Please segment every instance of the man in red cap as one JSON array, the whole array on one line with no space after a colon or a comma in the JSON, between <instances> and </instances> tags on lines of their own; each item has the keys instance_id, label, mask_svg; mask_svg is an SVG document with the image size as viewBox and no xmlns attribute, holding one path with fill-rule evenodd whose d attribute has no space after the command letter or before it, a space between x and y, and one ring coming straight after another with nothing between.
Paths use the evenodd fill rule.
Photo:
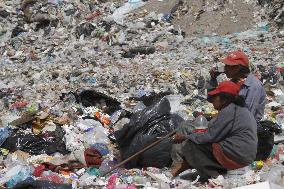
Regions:
<instances>
[{"instance_id":1,"label":"man in red cap","mask_svg":"<svg viewBox=\"0 0 284 189\"><path fill-rule=\"evenodd\" d=\"M258 122L263 118L266 99L266 95L265 90L261 82L257 77L250 73L249 60L247 56L244 52L240 51L233 51L228 54L228 56L220 61L225 64L224 72L229 79L240 86L240 90L239 94L245 98L246 105L249 110L254 116L257 122ZM217 78L221 73L214 68L210 71L211 79L208 83L208 92L209 90L218 86Z\"/></svg>"},{"instance_id":2,"label":"man in red cap","mask_svg":"<svg viewBox=\"0 0 284 189\"><path fill-rule=\"evenodd\" d=\"M200 181L202 182L212 177L216 177L221 174L225 174L229 170L237 169L251 164L255 159L257 151L257 123L250 111L245 106L245 102L244 98L238 95L240 87L232 81L225 81L219 83L218 87L208 93L208 101L213 104L214 108L219 111L218 115L208 123L208 131L200 133L191 131L184 133L177 131L173 138L174 146L173 144L171 155L173 160L173 164L171 169L171 173L173 177L177 176L183 171L190 168L197 170L197 174L200 175ZM192 178L194 179L195 174Z\"/></svg>"}]
</instances>

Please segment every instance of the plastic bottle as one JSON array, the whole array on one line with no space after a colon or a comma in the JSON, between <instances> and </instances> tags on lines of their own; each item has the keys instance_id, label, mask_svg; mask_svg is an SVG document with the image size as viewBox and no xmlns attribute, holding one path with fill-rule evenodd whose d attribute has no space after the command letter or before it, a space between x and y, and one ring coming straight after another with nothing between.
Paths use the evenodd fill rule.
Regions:
<instances>
[{"instance_id":1,"label":"plastic bottle","mask_svg":"<svg viewBox=\"0 0 284 189\"><path fill-rule=\"evenodd\" d=\"M200 115L195 119L194 124L195 128L198 129L207 129L208 127L208 122L206 118L202 115Z\"/></svg>"}]
</instances>

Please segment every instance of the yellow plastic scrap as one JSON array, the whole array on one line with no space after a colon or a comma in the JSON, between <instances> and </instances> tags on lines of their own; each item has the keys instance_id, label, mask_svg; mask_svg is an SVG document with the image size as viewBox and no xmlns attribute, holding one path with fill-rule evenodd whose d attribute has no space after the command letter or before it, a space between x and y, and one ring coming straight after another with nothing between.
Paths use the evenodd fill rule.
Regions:
<instances>
[{"instance_id":1,"label":"yellow plastic scrap","mask_svg":"<svg viewBox=\"0 0 284 189\"><path fill-rule=\"evenodd\" d=\"M188 115L192 115L193 114L193 110L189 109L186 109L185 111Z\"/></svg>"},{"instance_id":2,"label":"yellow plastic scrap","mask_svg":"<svg viewBox=\"0 0 284 189\"><path fill-rule=\"evenodd\" d=\"M0 148L1 154L5 156L7 156L9 154L9 150L8 149Z\"/></svg>"},{"instance_id":3,"label":"yellow plastic scrap","mask_svg":"<svg viewBox=\"0 0 284 189\"><path fill-rule=\"evenodd\" d=\"M191 72L184 70L181 71L181 76L187 77L191 77L192 76Z\"/></svg>"}]
</instances>

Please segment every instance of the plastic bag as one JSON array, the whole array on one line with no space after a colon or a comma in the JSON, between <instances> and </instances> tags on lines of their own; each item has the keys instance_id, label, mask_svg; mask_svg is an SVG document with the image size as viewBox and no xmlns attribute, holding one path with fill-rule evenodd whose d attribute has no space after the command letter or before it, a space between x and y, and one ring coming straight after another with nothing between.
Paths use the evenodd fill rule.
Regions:
<instances>
[{"instance_id":1,"label":"plastic bag","mask_svg":"<svg viewBox=\"0 0 284 189\"><path fill-rule=\"evenodd\" d=\"M92 128L98 127L102 127L102 124L99 122L92 119L82 119L82 121L81 119L77 125L77 127L84 131L90 130Z\"/></svg>"},{"instance_id":2,"label":"plastic bag","mask_svg":"<svg viewBox=\"0 0 284 189\"><path fill-rule=\"evenodd\" d=\"M49 3L56 5L57 5L64 1L65 0L48 0L48 4Z\"/></svg>"},{"instance_id":3,"label":"plastic bag","mask_svg":"<svg viewBox=\"0 0 284 189\"><path fill-rule=\"evenodd\" d=\"M148 107L149 106L153 105L157 103L164 97L168 95L168 97L171 93L170 91L166 91L164 92L156 93L154 92L148 93L141 95L129 98L131 99L129 100L142 101L144 105Z\"/></svg>"},{"instance_id":4,"label":"plastic bag","mask_svg":"<svg viewBox=\"0 0 284 189\"><path fill-rule=\"evenodd\" d=\"M108 171L113 167L115 166L115 163L109 159L105 159L102 163L100 167L99 166L99 171L100 175L102 175Z\"/></svg>"},{"instance_id":5,"label":"plastic bag","mask_svg":"<svg viewBox=\"0 0 284 189\"><path fill-rule=\"evenodd\" d=\"M24 180L16 185L13 189L45 189L54 189L52 188L61 189L72 189L72 187L71 185L63 184L57 184L53 182L40 180L35 180L31 178Z\"/></svg>"},{"instance_id":6,"label":"plastic bag","mask_svg":"<svg viewBox=\"0 0 284 189\"><path fill-rule=\"evenodd\" d=\"M135 113L144 109L145 108L147 107L142 103L144 102L138 102L134 108L133 109L134 114Z\"/></svg>"},{"instance_id":7,"label":"plastic bag","mask_svg":"<svg viewBox=\"0 0 284 189\"><path fill-rule=\"evenodd\" d=\"M278 123L281 127L283 131L284 129L284 114L280 113L282 114L278 114L276 115L276 119L277 125Z\"/></svg>"},{"instance_id":8,"label":"plastic bag","mask_svg":"<svg viewBox=\"0 0 284 189\"><path fill-rule=\"evenodd\" d=\"M263 177L260 179L264 180L269 181L276 184L282 185L282 181L281 179L284 172L284 168L283 165L276 165L272 167L271 167L268 173L264 173L261 177Z\"/></svg>"},{"instance_id":9,"label":"plastic bag","mask_svg":"<svg viewBox=\"0 0 284 189\"><path fill-rule=\"evenodd\" d=\"M122 56L122 57L127 58L133 58L137 55L140 54L144 54L149 55L147 54L152 54L156 51L155 47L147 46L141 46L137 47L129 49L129 51L123 53Z\"/></svg>"},{"instance_id":10,"label":"plastic bag","mask_svg":"<svg viewBox=\"0 0 284 189\"><path fill-rule=\"evenodd\" d=\"M145 3L141 1L136 1L138 2L130 2L132 3L128 2L126 3L122 6L115 10L112 16L113 20L118 24L122 25L125 23L123 22L124 16L125 14L129 13L134 10L145 5Z\"/></svg>"},{"instance_id":11,"label":"plastic bag","mask_svg":"<svg viewBox=\"0 0 284 189\"><path fill-rule=\"evenodd\" d=\"M48 171L44 171L41 176L40 179L40 180L44 180L59 184L63 184L64 183L64 179L61 177L56 173Z\"/></svg>"},{"instance_id":12,"label":"plastic bag","mask_svg":"<svg viewBox=\"0 0 284 189\"><path fill-rule=\"evenodd\" d=\"M103 113L112 114L116 111L121 109L120 104L117 100L110 97L102 93L96 91L90 90L85 90L79 94L79 100L82 104L83 106L87 107L92 106L97 107L103 110L105 112Z\"/></svg>"},{"instance_id":13,"label":"plastic bag","mask_svg":"<svg viewBox=\"0 0 284 189\"><path fill-rule=\"evenodd\" d=\"M107 145L108 143L109 145L110 141L103 127L98 127L100 126L93 128L89 129L89 131L85 133L85 138L84 136L85 142L84 140L85 147L89 147L93 145L98 143Z\"/></svg>"},{"instance_id":14,"label":"plastic bag","mask_svg":"<svg viewBox=\"0 0 284 189\"><path fill-rule=\"evenodd\" d=\"M277 133L281 133L281 127L278 125L270 121L266 120L267 121L261 121L257 128L258 142L258 146L256 158L255 160L257 161L260 160L266 160L269 156L273 148L274 142L274 132Z\"/></svg>"},{"instance_id":15,"label":"plastic bag","mask_svg":"<svg viewBox=\"0 0 284 189\"><path fill-rule=\"evenodd\" d=\"M6 139L6 141L0 146L3 148L7 149L12 152L19 150L26 152L32 155L47 154L52 154L56 152L61 152L59 153L65 154L69 153L66 149L65 142L64 144L63 138L65 133L63 131L61 127L56 127L56 130L52 132L47 132L43 135L38 135L26 134L28 135L20 134L14 134Z\"/></svg>"},{"instance_id":16,"label":"plastic bag","mask_svg":"<svg viewBox=\"0 0 284 189\"><path fill-rule=\"evenodd\" d=\"M8 127L3 127L5 128L0 128L0 147L10 135L11 133L11 129Z\"/></svg>"},{"instance_id":17,"label":"plastic bag","mask_svg":"<svg viewBox=\"0 0 284 189\"><path fill-rule=\"evenodd\" d=\"M181 110L182 106L181 103L182 97L179 95L169 95L165 97L169 100L171 108L171 112L174 113L172 112L176 112L180 110Z\"/></svg>"},{"instance_id":18,"label":"plastic bag","mask_svg":"<svg viewBox=\"0 0 284 189\"><path fill-rule=\"evenodd\" d=\"M18 183L22 181L31 176L33 172L33 168L29 166L19 165L17 165L11 169L1 178L0 179L0 185L2 185L6 183L8 187L12 187Z\"/></svg>"},{"instance_id":19,"label":"plastic bag","mask_svg":"<svg viewBox=\"0 0 284 189\"><path fill-rule=\"evenodd\" d=\"M86 36L90 36L92 33L96 28L93 24L86 22L88 23L82 23L81 25L77 26L75 30L75 34L77 38L80 38L81 35L84 35L86 38Z\"/></svg>"},{"instance_id":20,"label":"plastic bag","mask_svg":"<svg viewBox=\"0 0 284 189\"><path fill-rule=\"evenodd\" d=\"M114 134L116 139L123 159L125 159L152 143L158 139L157 137L163 136L175 129L183 119L176 115L171 115L170 112L171 108L168 99L164 98L161 101L138 112L132 115L129 123L125 125L122 129L115 132ZM153 147L137 157L131 160L127 166L128 168L137 167L158 167L162 168L171 164L171 158L170 154L172 145L170 140L165 140Z\"/></svg>"}]
</instances>

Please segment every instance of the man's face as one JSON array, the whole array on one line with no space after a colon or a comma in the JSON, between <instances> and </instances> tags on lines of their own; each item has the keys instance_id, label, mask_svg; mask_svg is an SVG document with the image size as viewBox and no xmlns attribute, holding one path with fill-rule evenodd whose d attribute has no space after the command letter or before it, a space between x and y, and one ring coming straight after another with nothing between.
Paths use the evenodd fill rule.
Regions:
<instances>
[{"instance_id":1,"label":"man's face","mask_svg":"<svg viewBox=\"0 0 284 189\"><path fill-rule=\"evenodd\" d=\"M238 65L231 66L229 65L225 65L225 66L224 70L227 77L230 78L234 78L238 75L240 70L240 66Z\"/></svg>"},{"instance_id":2,"label":"man's face","mask_svg":"<svg viewBox=\"0 0 284 189\"><path fill-rule=\"evenodd\" d=\"M221 110L224 104L224 101L223 103L219 95L215 95L211 98L211 102L213 105L214 109L218 110L219 112Z\"/></svg>"}]
</instances>

